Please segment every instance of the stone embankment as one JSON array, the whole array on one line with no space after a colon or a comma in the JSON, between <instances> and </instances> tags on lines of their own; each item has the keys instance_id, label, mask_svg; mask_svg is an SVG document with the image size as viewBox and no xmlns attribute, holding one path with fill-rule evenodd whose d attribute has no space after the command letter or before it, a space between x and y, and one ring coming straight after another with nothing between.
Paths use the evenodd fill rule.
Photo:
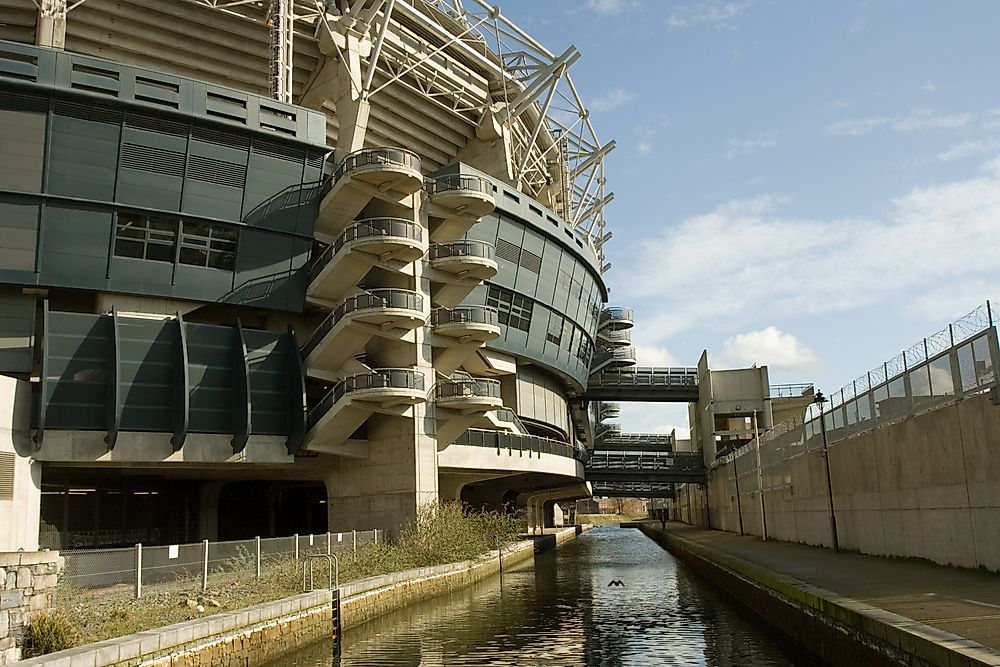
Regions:
<instances>
[{"instance_id":1,"label":"stone embankment","mask_svg":"<svg viewBox=\"0 0 1000 667\"><path fill-rule=\"evenodd\" d=\"M10 664L22 658L22 644L29 616L33 612L47 609L52 606L58 573L62 566L62 560L56 551L41 552L10 552L0 553L0 664Z\"/></svg>"},{"instance_id":2,"label":"stone embankment","mask_svg":"<svg viewBox=\"0 0 1000 667\"><path fill-rule=\"evenodd\" d=\"M194 667L235 667L261 663L330 636L335 631L333 596L330 590L317 590L281 600L71 649L21 662L21 667ZM538 551L553 547L579 534L581 528L565 528L520 542L478 560L423 568L356 581L340 586L340 627L346 628L415 602L456 590L530 558Z\"/></svg>"}]
</instances>

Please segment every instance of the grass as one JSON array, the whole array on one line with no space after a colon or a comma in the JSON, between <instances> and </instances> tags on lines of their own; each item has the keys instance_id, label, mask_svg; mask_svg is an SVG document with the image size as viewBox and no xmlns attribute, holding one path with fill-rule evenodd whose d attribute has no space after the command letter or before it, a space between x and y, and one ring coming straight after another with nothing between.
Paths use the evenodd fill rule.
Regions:
<instances>
[{"instance_id":1,"label":"grass","mask_svg":"<svg viewBox=\"0 0 1000 667\"><path fill-rule=\"evenodd\" d=\"M144 586L143 597L135 600L131 586L94 590L77 589L62 581L58 589L55 615L64 622L60 632L69 644L39 643L39 650L52 651L134 633L201 617L222 610L233 610L302 593L302 565L291 556L265 561L260 580L256 579L256 566L252 558L242 556L232 560L224 572L213 573L209 578L209 590L201 592L200 579L184 578L170 583ZM357 553L340 555L340 583L421 567L475 559L501 545L506 545L517 539L515 517L495 512L465 512L457 502L422 507L414 523L404 526L394 543L368 544L358 548ZM55 633L45 628L53 626L52 619L37 614L31 621L45 637ZM317 581L326 581L326 565L316 564ZM189 600L205 609L200 612Z\"/></svg>"}]
</instances>

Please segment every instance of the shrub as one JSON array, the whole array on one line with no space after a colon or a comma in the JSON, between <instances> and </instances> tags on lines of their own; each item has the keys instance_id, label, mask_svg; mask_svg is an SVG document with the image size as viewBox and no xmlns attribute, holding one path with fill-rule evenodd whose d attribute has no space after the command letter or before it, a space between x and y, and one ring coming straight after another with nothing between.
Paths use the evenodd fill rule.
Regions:
<instances>
[{"instance_id":1,"label":"shrub","mask_svg":"<svg viewBox=\"0 0 1000 667\"><path fill-rule=\"evenodd\" d=\"M76 646L79 642L79 633L71 620L64 612L57 610L52 610L37 613L31 617L27 630L25 650L26 657L36 657Z\"/></svg>"}]
</instances>

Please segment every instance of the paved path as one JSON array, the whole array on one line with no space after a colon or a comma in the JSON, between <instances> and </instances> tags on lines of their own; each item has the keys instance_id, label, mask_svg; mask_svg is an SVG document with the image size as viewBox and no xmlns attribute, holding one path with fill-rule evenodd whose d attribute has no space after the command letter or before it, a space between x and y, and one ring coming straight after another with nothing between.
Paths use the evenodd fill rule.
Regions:
<instances>
[{"instance_id":1,"label":"paved path","mask_svg":"<svg viewBox=\"0 0 1000 667\"><path fill-rule=\"evenodd\" d=\"M1000 575L996 574L936 565L921 561L878 557L778 541L763 541L758 537L695 528L681 523L667 522L667 532L774 571L872 606L883 609L996 649L1000 650ZM660 521L646 523L660 532Z\"/></svg>"}]
</instances>

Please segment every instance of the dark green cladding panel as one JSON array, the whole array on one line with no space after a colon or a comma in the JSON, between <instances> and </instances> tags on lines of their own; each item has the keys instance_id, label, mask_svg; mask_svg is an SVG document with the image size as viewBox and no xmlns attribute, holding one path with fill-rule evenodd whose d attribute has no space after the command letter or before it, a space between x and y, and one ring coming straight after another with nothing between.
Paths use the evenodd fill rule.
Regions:
<instances>
[{"instance_id":1,"label":"dark green cladding panel","mask_svg":"<svg viewBox=\"0 0 1000 667\"><path fill-rule=\"evenodd\" d=\"M294 361L289 354L292 350L291 346L283 345L283 338L271 332L244 329L244 336L247 347L251 401L251 415L252 433L266 435L281 435L289 433L289 418L288 383L289 367Z\"/></svg>"},{"instance_id":2,"label":"dark green cladding panel","mask_svg":"<svg viewBox=\"0 0 1000 667\"><path fill-rule=\"evenodd\" d=\"M45 276L46 284L100 290L108 288L106 279L108 256L112 233L112 216L110 211L81 205L47 203L43 212L43 227L38 270Z\"/></svg>"},{"instance_id":3,"label":"dark green cladding panel","mask_svg":"<svg viewBox=\"0 0 1000 667\"><path fill-rule=\"evenodd\" d=\"M233 428L233 335L231 327L199 326L188 324L187 333L189 368L190 431L206 433L233 433Z\"/></svg>"},{"instance_id":4,"label":"dark green cladding panel","mask_svg":"<svg viewBox=\"0 0 1000 667\"><path fill-rule=\"evenodd\" d=\"M111 357L113 350L113 332L111 318L78 313L50 313L50 330L46 332L45 346L47 359L47 376L45 403L45 428L58 429L103 430L107 429L107 414L108 382L111 375Z\"/></svg>"},{"instance_id":5,"label":"dark green cladding panel","mask_svg":"<svg viewBox=\"0 0 1000 667\"><path fill-rule=\"evenodd\" d=\"M7 197L0 195L0 268L4 271L33 272L35 268L36 244L39 222L40 205L24 198L11 196Z\"/></svg>"},{"instance_id":6,"label":"dark green cladding panel","mask_svg":"<svg viewBox=\"0 0 1000 667\"><path fill-rule=\"evenodd\" d=\"M188 159L182 209L184 213L217 219L237 221L241 219L243 194L246 180L250 138L246 135L209 128L196 126L193 131Z\"/></svg>"},{"instance_id":7,"label":"dark green cladding panel","mask_svg":"<svg viewBox=\"0 0 1000 667\"><path fill-rule=\"evenodd\" d=\"M179 211L182 190L189 124L145 114L129 113L126 117L122 135L121 166L118 175L116 200L123 203L145 208Z\"/></svg>"},{"instance_id":8,"label":"dark green cladding panel","mask_svg":"<svg viewBox=\"0 0 1000 667\"><path fill-rule=\"evenodd\" d=\"M52 121L50 151L48 171L48 193L101 201L113 201L121 133L122 111L108 106L55 99Z\"/></svg>"},{"instance_id":9,"label":"dark green cladding panel","mask_svg":"<svg viewBox=\"0 0 1000 667\"><path fill-rule=\"evenodd\" d=\"M122 399L121 431L171 431L173 412L173 364L175 340L174 323L169 320L150 320L119 317L119 344L121 363L119 382Z\"/></svg>"},{"instance_id":10,"label":"dark green cladding panel","mask_svg":"<svg viewBox=\"0 0 1000 667\"><path fill-rule=\"evenodd\" d=\"M0 160L0 181L6 189L36 193L41 191L43 170L46 126L49 103L47 97L12 92L0 95L0 144L3 148L4 159Z\"/></svg>"}]
</instances>

